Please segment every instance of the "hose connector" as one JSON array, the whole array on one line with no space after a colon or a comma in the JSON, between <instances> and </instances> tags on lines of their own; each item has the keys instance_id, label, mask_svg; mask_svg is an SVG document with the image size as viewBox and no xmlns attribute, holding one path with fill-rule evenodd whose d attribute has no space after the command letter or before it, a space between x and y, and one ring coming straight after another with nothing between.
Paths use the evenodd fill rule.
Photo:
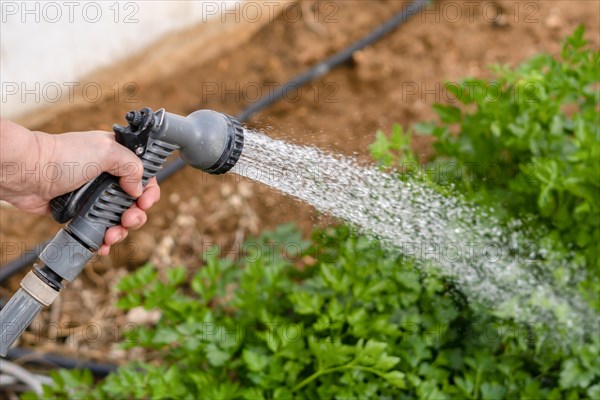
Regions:
<instances>
[{"instance_id":1,"label":"hose connector","mask_svg":"<svg viewBox=\"0 0 600 400\"><path fill-rule=\"evenodd\" d=\"M59 294L62 285L54 280L56 276L50 271L43 267L36 266L36 270L28 273L21 282L21 287L4 307L0 311L0 356L4 357L11 346L21 335L30 324L41 309L52 304Z\"/></svg>"}]
</instances>

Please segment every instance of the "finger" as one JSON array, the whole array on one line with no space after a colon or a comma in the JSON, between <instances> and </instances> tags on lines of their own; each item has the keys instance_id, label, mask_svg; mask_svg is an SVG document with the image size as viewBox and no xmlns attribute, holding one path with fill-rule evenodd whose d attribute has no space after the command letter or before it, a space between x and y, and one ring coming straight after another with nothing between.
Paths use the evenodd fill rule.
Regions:
<instances>
[{"instance_id":1,"label":"finger","mask_svg":"<svg viewBox=\"0 0 600 400\"><path fill-rule=\"evenodd\" d=\"M137 203L139 208L145 211L152 207L154 204L160 200L160 188L156 179L157 178L152 178L147 184L143 194L138 198Z\"/></svg>"},{"instance_id":2,"label":"finger","mask_svg":"<svg viewBox=\"0 0 600 400\"><path fill-rule=\"evenodd\" d=\"M109 254L110 250L110 246L106 244L103 244L100 248L97 253L101 256L105 256Z\"/></svg>"},{"instance_id":3,"label":"finger","mask_svg":"<svg viewBox=\"0 0 600 400\"><path fill-rule=\"evenodd\" d=\"M104 240L104 243L110 246L122 241L127 237L128 231L125 227L119 225L109 228L106 232Z\"/></svg>"},{"instance_id":4,"label":"finger","mask_svg":"<svg viewBox=\"0 0 600 400\"><path fill-rule=\"evenodd\" d=\"M128 210L126 210L123 214L121 218L121 224L124 228L136 230L143 226L147 220L147 216L145 212L136 205L132 205Z\"/></svg>"},{"instance_id":5,"label":"finger","mask_svg":"<svg viewBox=\"0 0 600 400\"><path fill-rule=\"evenodd\" d=\"M119 182L124 191L135 197L139 197L143 191L142 185L143 165L140 160L133 152L115 141L114 136L108 140L107 153L102 164L102 170L120 178Z\"/></svg>"},{"instance_id":6,"label":"finger","mask_svg":"<svg viewBox=\"0 0 600 400\"><path fill-rule=\"evenodd\" d=\"M134 178L130 176L124 176L119 179L119 184L123 190L132 196L136 198L140 196L143 192L143 188L141 180L136 183Z\"/></svg>"}]
</instances>

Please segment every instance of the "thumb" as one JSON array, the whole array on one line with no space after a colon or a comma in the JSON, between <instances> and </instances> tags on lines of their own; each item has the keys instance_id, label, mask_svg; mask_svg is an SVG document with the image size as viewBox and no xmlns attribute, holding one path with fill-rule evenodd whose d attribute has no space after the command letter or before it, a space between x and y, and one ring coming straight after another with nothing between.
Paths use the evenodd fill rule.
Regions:
<instances>
[{"instance_id":1,"label":"thumb","mask_svg":"<svg viewBox=\"0 0 600 400\"><path fill-rule=\"evenodd\" d=\"M138 198L143 192L142 182L143 172L143 165L140 159L131 151L115 141L111 147L110 155L105 166L104 170L109 173L120 178L119 183L123 190L130 195Z\"/></svg>"}]
</instances>

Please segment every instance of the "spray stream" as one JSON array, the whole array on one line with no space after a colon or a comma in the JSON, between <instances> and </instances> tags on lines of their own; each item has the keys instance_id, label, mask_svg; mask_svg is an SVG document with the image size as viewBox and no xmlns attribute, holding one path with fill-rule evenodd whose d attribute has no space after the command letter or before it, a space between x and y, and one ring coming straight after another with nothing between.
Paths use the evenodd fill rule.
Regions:
<instances>
[{"instance_id":1,"label":"spray stream","mask_svg":"<svg viewBox=\"0 0 600 400\"><path fill-rule=\"evenodd\" d=\"M402 179L368 166L360 166L353 160L324 152L315 148L300 146L272 139L262 134L245 130L246 147L239 161L231 171L267 185L312 205L319 211L340 218L380 241L384 247L414 259L424 273L434 272L452 280L472 302L492 309L497 314L525 322L560 323L571 336L583 335L593 329L592 311L578 296L566 287L559 291L542 273L559 265L569 268L568 260L553 258L551 252L536 247L520 229L521 221L516 221L504 229L489 215L457 197L443 195L430 184L410 178Z\"/></svg>"}]
</instances>

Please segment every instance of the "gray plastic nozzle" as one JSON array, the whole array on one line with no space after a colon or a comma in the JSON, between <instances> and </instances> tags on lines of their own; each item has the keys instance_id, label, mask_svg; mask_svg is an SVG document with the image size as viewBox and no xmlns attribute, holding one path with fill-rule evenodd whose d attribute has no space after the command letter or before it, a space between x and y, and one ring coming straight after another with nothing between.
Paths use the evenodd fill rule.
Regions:
<instances>
[{"instance_id":1,"label":"gray plastic nozzle","mask_svg":"<svg viewBox=\"0 0 600 400\"><path fill-rule=\"evenodd\" d=\"M28 274L21 283L21 288L0 312L0 354L4 356L12 344L28 326L42 307L52 304L62 287L62 280L73 281L102 244L107 229L120 223L122 214L137 200L121 190L117 177L104 173L92 182L73 192L62 196L52 201L53 216L61 222L70 221L45 248L39 257L44 264ZM128 126L114 125L117 141L131 150L140 157L144 169L142 181L144 185L161 169L163 164L173 151L179 149L183 159L193 167L212 174L222 174L231 169L239 159L243 146L243 129L240 123L228 115L208 110L201 110L184 117L169 113L161 109L155 113L146 107L139 111L133 111L127 114Z\"/></svg>"},{"instance_id":2,"label":"gray plastic nozzle","mask_svg":"<svg viewBox=\"0 0 600 400\"><path fill-rule=\"evenodd\" d=\"M230 170L237 163L243 148L243 129L240 123L234 118L224 114L210 110L199 110L185 117L166 112L159 129L152 137L179 147L181 156L186 163L193 167L212 174L221 174Z\"/></svg>"},{"instance_id":3,"label":"gray plastic nozzle","mask_svg":"<svg viewBox=\"0 0 600 400\"><path fill-rule=\"evenodd\" d=\"M11 346L21 335L30 324L41 309L43 305L31 296L23 289L19 289L6 305L0 311L0 356L6 356L8 350Z\"/></svg>"}]
</instances>

